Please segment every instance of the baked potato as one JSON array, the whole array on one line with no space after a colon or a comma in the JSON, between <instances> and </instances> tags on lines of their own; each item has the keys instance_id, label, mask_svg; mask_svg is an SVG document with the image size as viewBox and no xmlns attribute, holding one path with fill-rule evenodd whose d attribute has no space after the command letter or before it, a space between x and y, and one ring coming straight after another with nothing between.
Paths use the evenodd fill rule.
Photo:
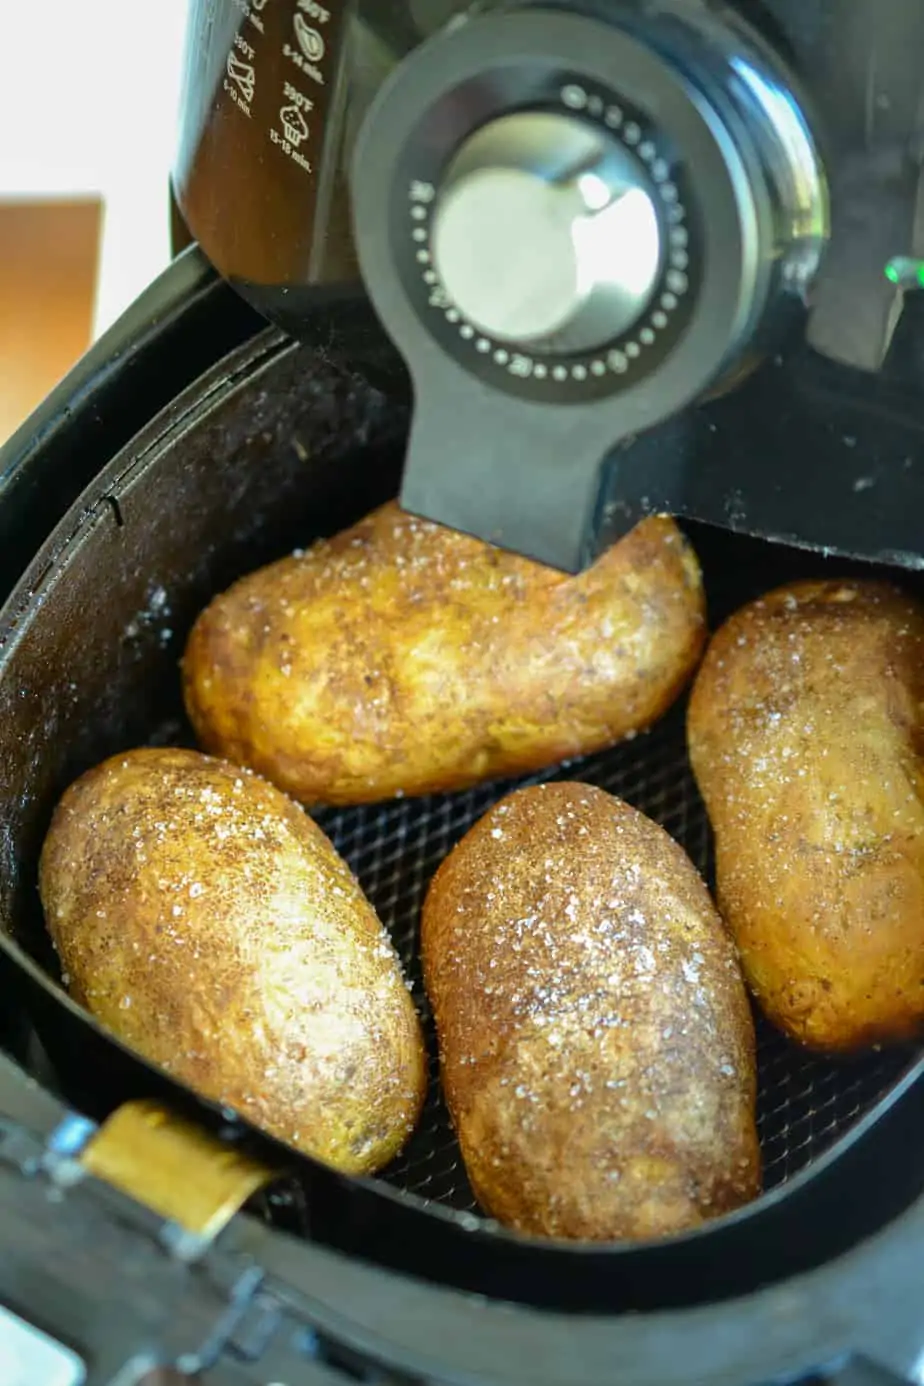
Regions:
<instances>
[{"instance_id":1,"label":"baked potato","mask_svg":"<svg viewBox=\"0 0 924 1386\"><path fill-rule=\"evenodd\" d=\"M760 1188L760 1155L755 1122L756 1076L752 1016L733 946L693 864L661 827L601 789L578 783L551 783L511 793L475 825L439 867L427 895L421 925L425 982L437 1025L444 1090L472 1187L482 1207L498 1221L527 1234L582 1240L650 1239L689 1229L754 1197Z\"/></svg>"},{"instance_id":2,"label":"baked potato","mask_svg":"<svg viewBox=\"0 0 924 1386\"><path fill-rule=\"evenodd\" d=\"M143 749L113 758L85 774L66 791L53 816L40 859L40 892L46 918L71 994L126 1044L203 1095L227 1105L280 1140L344 1172L367 1173L384 1166L403 1145L417 1119L427 1083L420 1025L390 940L345 863L307 813L252 773L186 749Z\"/></svg>"},{"instance_id":3,"label":"baked potato","mask_svg":"<svg viewBox=\"0 0 924 1386\"><path fill-rule=\"evenodd\" d=\"M718 904L738 944L747 979L766 1014L788 1035L812 1049L835 1052L906 1039L924 1029L924 609L886 583L866 581L806 581L781 588L735 614L713 639L692 693L688 716L689 756L715 835Z\"/></svg>"},{"instance_id":4,"label":"baked potato","mask_svg":"<svg viewBox=\"0 0 924 1386\"><path fill-rule=\"evenodd\" d=\"M186 708L202 748L253 768L304 804L348 804L462 788L481 780L522 773L612 744L656 721L686 685L705 643L704 598L698 561L674 523L665 517L646 520L581 576L570 577L434 524L420 521L388 503L351 529L241 579L203 612L190 634L183 661Z\"/></svg>"}]
</instances>

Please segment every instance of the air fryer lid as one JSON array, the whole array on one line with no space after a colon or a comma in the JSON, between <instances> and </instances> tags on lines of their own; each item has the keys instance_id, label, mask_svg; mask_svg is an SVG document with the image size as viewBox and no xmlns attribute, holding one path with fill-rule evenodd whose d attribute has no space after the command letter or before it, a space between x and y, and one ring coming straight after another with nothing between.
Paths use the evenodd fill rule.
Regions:
<instances>
[{"instance_id":1,"label":"air fryer lid","mask_svg":"<svg viewBox=\"0 0 924 1386\"><path fill-rule=\"evenodd\" d=\"M190 624L209 597L243 572L356 518L397 490L407 418L406 400L388 398L368 383L367 368L388 369L390 350L371 318L360 308L334 352L292 345L270 332L222 362L106 466L43 547L4 610L0 632L0 790L7 807L0 853L1 954L27 985L31 1012L58 1084L72 1103L100 1118L129 1096L158 1095L195 1111L203 1122L279 1155L272 1142L187 1092L112 1041L62 990L36 898L36 859L56 798L74 777L104 757L137 744L188 741L176 663ZM607 1312L709 1303L823 1263L892 1219L919 1195L924 1181L921 1067L913 1052L893 1050L838 1064L800 1054L763 1024L760 1028L760 1120L768 1191L759 1202L696 1233L643 1247L580 1247L528 1241L493 1226L476 1212L438 1089L430 1019L431 1091L420 1127L403 1156L379 1180L352 1180L285 1152L297 1175L270 1215L316 1242L447 1286L563 1309ZM448 849L506 786L496 785L459 794L323 813L318 818L352 865L408 963L421 1010L427 1015L416 956L416 923L426 883ZM663 823L709 871L706 823L684 759L682 707L646 736L553 773L582 777L616 791ZM772 583L822 570L824 561L720 531L693 533L706 572L713 622Z\"/></svg>"}]
</instances>

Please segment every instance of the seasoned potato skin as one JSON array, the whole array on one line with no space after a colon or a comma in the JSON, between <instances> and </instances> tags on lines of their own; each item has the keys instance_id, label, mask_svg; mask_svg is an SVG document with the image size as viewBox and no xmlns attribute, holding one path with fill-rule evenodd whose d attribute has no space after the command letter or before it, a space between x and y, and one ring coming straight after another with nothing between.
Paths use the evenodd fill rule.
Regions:
<instances>
[{"instance_id":1,"label":"seasoned potato skin","mask_svg":"<svg viewBox=\"0 0 924 1386\"><path fill-rule=\"evenodd\" d=\"M425 901L422 925L423 970L438 1029L444 1089L473 1189L481 1205L499 1221L527 1234L592 1241L649 1239L689 1229L758 1195L761 1160L755 1124L756 1076L752 1017L734 949L694 865L658 825L601 789L578 783L555 783L519 790L503 800L471 829L438 870Z\"/></svg>"},{"instance_id":2,"label":"seasoned potato skin","mask_svg":"<svg viewBox=\"0 0 924 1386\"><path fill-rule=\"evenodd\" d=\"M40 891L46 919L73 996L129 1046L205 1096L223 1102L284 1142L344 1172L367 1173L384 1166L402 1146L417 1120L425 1089L425 1062L419 1023L388 937L345 863L306 813L263 779L187 749L145 749L112 758L74 782L56 809L40 861Z\"/></svg>"},{"instance_id":3,"label":"seasoned potato skin","mask_svg":"<svg viewBox=\"0 0 924 1386\"><path fill-rule=\"evenodd\" d=\"M785 586L739 611L715 634L692 694L688 716L689 755L715 834L719 907L739 946L745 973L763 1009L777 1026L808 1047L833 1053L908 1038L924 1029L924 788L921 757L924 702L924 609L887 584L870 581L814 581Z\"/></svg>"},{"instance_id":4,"label":"seasoned potato skin","mask_svg":"<svg viewBox=\"0 0 924 1386\"><path fill-rule=\"evenodd\" d=\"M347 804L461 788L481 780L524 772L606 746L649 725L665 712L688 681L705 642L704 598L698 561L671 519L647 519L582 575L569 577L403 512L391 502L338 536L245 577L212 602L193 627L183 662L186 707L202 748L251 767L304 803Z\"/></svg>"}]
</instances>

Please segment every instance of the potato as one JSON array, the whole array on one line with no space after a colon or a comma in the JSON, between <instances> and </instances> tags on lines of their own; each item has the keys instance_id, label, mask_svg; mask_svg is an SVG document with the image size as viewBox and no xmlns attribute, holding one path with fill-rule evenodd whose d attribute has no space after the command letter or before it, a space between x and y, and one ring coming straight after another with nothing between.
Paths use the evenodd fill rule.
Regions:
<instances>
[{"instance_id":1,"label":"potato","mask_svg":"<svg viewBox=\"0 0 924 1386\"><path fill-rule=\"evenodd\" d=\"M760 1157L755 1122L756 1076L752 1018L734 950L693 863L658 825L601 789L578 783L554 783L520 790L500 802L470 831L439 868L426 898L421 932L425 980L437 1023L444 1089L473 1190L482 1206L499 1221L526 1233L585 1240L648 1239L689 1229L750 1199L760 1191Z\"/></svg>"},{"instance_id":2,"label":"potato","mask_svg":"<svg viewBox=\"0 0 924 1386\"><path fill-rule=\"evenodd\" d=\"M904 1039L921 1031L924 1020L924 785L921 756L924 715L924 609L883 582L867 581L808 581L781 588L735 614L715 636L694 689L687 718L690 758L715 834L719 907L738 944L747 978L767 1016L790 1036L811 1048L833 1052Z\"/></svg>"},{"instance_id":3,"label":"potato","mask_svg":"<svg viewBox=\"0 0 924 1386\"><path fill-rule=\"evenodd\" d=\"M381 1168L399 1151L415 1124L426 1088L425 1061L419 1023L391 943L348 868L313 820L275 788L246 771L188 750L147 749L112 758L71 785L57 808L40 857L40 891L47 922L73 995L126 1044L200 1093L232 1108L274 1136L342 1171L361 1174Z\"/></svg>"},{"instance_id":4,"label":"potato","mask_svg":"<svg viewBox=\"0 0 924 1386\"><path fill-rule=\"evenodd\" d=\"M705 636L701 575L694 555L671 519L647 519L584 574L571 578L434 524L415 519L390 503L335 538L245 577L206 608L191 633L183 662L187 711L203 748L254 768L303 803L345 804L462 788L480 780L527 771L600 748L648 726L666 710L682 689L702 652Z\"/></svg>"}]
</instances>

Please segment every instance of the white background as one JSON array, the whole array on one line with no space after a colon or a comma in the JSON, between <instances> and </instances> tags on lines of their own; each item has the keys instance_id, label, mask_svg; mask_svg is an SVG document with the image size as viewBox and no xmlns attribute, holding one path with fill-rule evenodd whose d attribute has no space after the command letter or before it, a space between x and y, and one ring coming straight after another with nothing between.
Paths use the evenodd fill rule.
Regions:
<instances>
[{"instance_id":1,"label":"white background","mask_svg":"<svg viewBox=\"0 0 924 1386\"><path fill-rule=\"evenodd\" d=\"M0 0L3 46L0 67L0 199L98 196L103 199L103 225L94 330L96 337L169 262L169 225L168 180L175 142L187 0Z\"/></svg>"}]
</instances>

